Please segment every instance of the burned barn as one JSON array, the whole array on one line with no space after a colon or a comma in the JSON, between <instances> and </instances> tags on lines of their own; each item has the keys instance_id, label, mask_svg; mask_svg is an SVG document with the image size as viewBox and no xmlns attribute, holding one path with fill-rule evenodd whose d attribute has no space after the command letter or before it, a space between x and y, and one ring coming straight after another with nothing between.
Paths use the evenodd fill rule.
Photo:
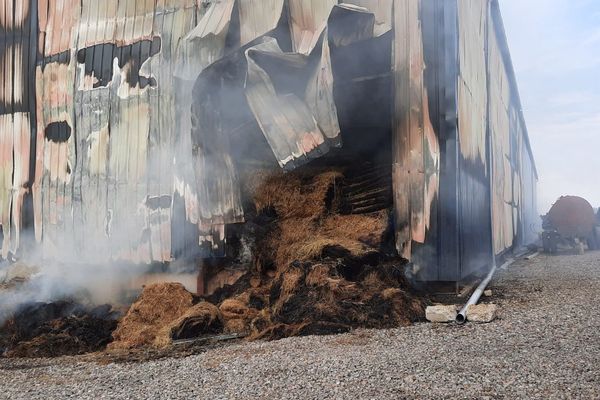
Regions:
<instances>
[{"instance_id":1,"label":"burned barn","mask_svg":"<svg viewBox=\"0 0 600 400\"><path fill-rule=\"evenodd\" d=\"M274 264L345 255L367 256L373 251L407 260L417 281L456 282L487 272L495 260L537 239L536 171L497 0L100 0L2 0L0 8L0 217L3 258L39 250L46 257L162 265L181 259L216 268L268 268ZM230 271L225 281L232 283L240 275Z\"/></svg>"}]
</instances>

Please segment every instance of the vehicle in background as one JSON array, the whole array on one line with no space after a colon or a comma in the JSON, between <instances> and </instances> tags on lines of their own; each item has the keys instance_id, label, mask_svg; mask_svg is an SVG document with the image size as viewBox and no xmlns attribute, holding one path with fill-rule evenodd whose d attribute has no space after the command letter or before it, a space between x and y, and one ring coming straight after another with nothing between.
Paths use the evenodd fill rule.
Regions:
<instances>
[{"instance_id":1,"label":"vehicle in background","mask_svg":"<svg viewBox=\"0 0 600 400\"><path fill-rule=\"evenodd\" d=\"M586 200L580 197L574 196L563 196L554 204L546 216L543 217L543 229L542 238L544 251L550 253L557 253L559 246L565 246L577 249L580 253L584 253L586 245L589 250L594 250L598 249L600 242L599 219L590 203Z\"/></svg>"}]
</instances>

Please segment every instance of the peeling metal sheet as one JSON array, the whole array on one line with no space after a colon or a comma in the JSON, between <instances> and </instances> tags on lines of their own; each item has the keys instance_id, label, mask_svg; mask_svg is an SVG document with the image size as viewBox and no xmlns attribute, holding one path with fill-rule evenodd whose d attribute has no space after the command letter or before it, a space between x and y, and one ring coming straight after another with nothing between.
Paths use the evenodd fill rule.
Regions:
<instances>
[{"instance_id":1,"label":"peeling metal sheet","mask_svg":"<svg viewBox=\"0 0 600 400\"><path fill-rule=\"evenodd\" d=\"M212 75L203 75L194 88L194 101L192 107L192 153L195 178L198 200L198 207L199 224L201 232L212 232L214 226L243 222L244 218L239 184L233 160L230 154L230 145L228 136L223 131L220 117L221 93Z\"/></svg>"},{"instance_id":2,"label":"peeling metal sheet","mask_svg":"<svg viewBox=\"0 0 600 400\"><path fill-rule=\"evenodd\" d=\"M333 90L334 82L329 41L325 39L328 32L324 32L322 39L320 59L319 65L313 70L308 83L305 96L306 102L323 134L328 140L330 145L334 147L341 147L341 141L340 128L338 118L337 107L335 103Z\"/></svg>"},{"instance_id":3,"label":"peeling metal sheet","mask_svg":"<svg viewBox=\"0 0 600 400\"><path fill-rule=\"evenodd\" d=\"M191 30L183 39L181 44L178 50L176 68L175 73L178 78L194 82L202 70L207 66L218 60L224 55L225 47L225 42L231 21L235 3L235 0L224 0L212 3L196 27Z\"/></svg>"},{"instance_id":4,"label":"peeling metal sheet","mask_svg":"<svg viewBox=\"0 0 600 400\"><path fill-rule=\"evenodd\" d=\"M290 25L292 36L292 43L294 51L301 54L310 54L316 45L321 35L327 24L328 19L332 9L338 2L337 0L288 0L288 4L290 17Z\"/></svg>"},{"instance_id":5,"label":"peeling metal sheet","mask_svg":"<svg viewBox=\"0 0 600 400\"><path fill-rule=\"evenodd\" d=\"M439 143L430 120L427 91L424 82L424 58L421 26L418 0L398 1L394 3L394 22L395 30L394 53L395 117L394 123L393 174L396 226L396 241L398 250L406 259L411 259L413 242L424 243L430 223L432 203L439 190Z\"/></svg>"},{"instance_id":6,"label":"peeling metal sheet","mask_svg":"<svg viewBox=\"0 0 600 400\"><path fill-rule=\"evenodd\" d=\"M322 155L329 150L325 138L309 108L302 100L292 93L278 94L269 75L257 60L272 58L291 64L292 68L301 69L307 60L296 54L287 55L282 52L274 39L268 39L263 43L246 50L246 57L248 61L248 74L245 88L248 102L259 124L281 167L290 169L311 159Z\"/></svg>"},{"instance_id":7,"label":"peeling metal sheet","mask_svg":"<svg viewBox=\"0 0 600 400\"><path fill-rule=\"evenodd\" d=\"M36 237L41 240L47 253L56 254L64 245L65 238L73 238L71 246L82 254L94 254L100 258L123 258L136 262L167 261L171 259L171 205L158 209L147 207L147 199L171 197L173 192L173 175L166 172L172 163L175 141L173 135L173 86L173 55L179 42L192 29L198 6L193 0L136 0L98 2L86 1L49 0L39 17L41 54L47 55L38 70L38 156L41 161L36 167L36 183L34 187L34 204L36 224ZM57 137L66 139L58 143L45 137L44 132L59 126ZM72 135L63 135L64 126L72 130ZM165 111L159 116L158 109Z\"/></svg>"},{"instance_id":8,"label":"peeling metal sheet","mask_svg":"<svg viewBox=\"0 0 600 400\"><path fill-rule=\"evenodd\" d=\"M335 5L332 9L328 21L328 37L332 44L336 46L346 46L359 41L368 39L374 37L375 16L368 9L348 4Z\"/></svg>"},{"instance_id":9,"label":"peeling metal sheet","mask_svg":"<svg viewBox=\"0 0 600 400\"><path fill-rule=\"evenodd\" d=\"M182 38L174 56L174 89L177 95L173 97L175 113L175 152L174 156L175 176L175 194L183 199L186 221L196 225L199 231L198 245L206 255L223 255L223 231L225 223L243 222L243 214L236 173L225 142L212 140L213 136L209 135L192 140L192 130L211 129L211 126L193 128L190 104L194 103L193 88L204 69L224 56L235 4L232 0L211 2L194 29ZM256 2L245 2L240 10L246 19L252 17L257 6ZM256 18L253 26L245 31L243 35L252 35L252 29L262 29L270 24L267 20ZM216 153L208 155L198 149L210 149ZM175 246L178 250L184 245L176 242ZM202 139L203 146L197 141Z\"/></svg>"}]
</instances>

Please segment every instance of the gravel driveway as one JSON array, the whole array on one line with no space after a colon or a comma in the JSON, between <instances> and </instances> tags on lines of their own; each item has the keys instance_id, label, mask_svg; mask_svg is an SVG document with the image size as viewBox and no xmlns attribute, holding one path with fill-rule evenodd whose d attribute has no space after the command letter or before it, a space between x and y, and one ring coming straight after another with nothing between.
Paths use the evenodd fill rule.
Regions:
<instances>
[{"instance_id":1,"label":"gravel driveway","mask_svg":"<svg viewBox=\"0 0 600 400\"><path fill-rule=\"evenodd\" d=\"M500 318L491 324L483 325L468 324L464 326L421 324L406 328L382 331L361 330L339 336L294 338L268 343L238 343L184 358L173 358L147 362L102 365L73 358L54 360L0 360L0 398L5 399L92 399L183 398L229 399L284 398L288 399L353 398L391 399L408 398L453 398L600 399L600 251L580 256L540 256L530 261L519 261L506 271L499 271L492 284L493 301L500 305Z\"/></svg>"}]
</instances>

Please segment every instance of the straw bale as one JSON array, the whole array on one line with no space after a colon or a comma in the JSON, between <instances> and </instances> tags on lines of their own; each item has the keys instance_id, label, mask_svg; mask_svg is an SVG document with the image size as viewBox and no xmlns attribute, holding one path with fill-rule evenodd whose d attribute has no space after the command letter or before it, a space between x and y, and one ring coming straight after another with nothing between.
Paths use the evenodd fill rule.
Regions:
<instances>
[{"instance_id":1,"label":"straw bale","mask_svg":"<svg viewBox=\"0 0 600 400\"><path fill-rule=\"evenodd\" d=\"M137 300L131 307L113 334L114 341L109 345L109 349L127 349L154 344L161 330L183 316L192 306L194 302L194 296L186 290L184 286L178 283L159 283L146 286Z\"/></svg>"},{"instance_id":2,"label":"straw bale","mask_svg":"<svg viewBox=\"0 0 600 400\"><path fill-rule=\"evenodd\" d=\"M191 307L180 317L159 331L153 343L155 347L164 347L170 345L173 340L188 339L200 337L204 335L215 334L222 332L223 327L222 316L218 308L209 302L203 301Z\"/></svg>"}]
</instances>

